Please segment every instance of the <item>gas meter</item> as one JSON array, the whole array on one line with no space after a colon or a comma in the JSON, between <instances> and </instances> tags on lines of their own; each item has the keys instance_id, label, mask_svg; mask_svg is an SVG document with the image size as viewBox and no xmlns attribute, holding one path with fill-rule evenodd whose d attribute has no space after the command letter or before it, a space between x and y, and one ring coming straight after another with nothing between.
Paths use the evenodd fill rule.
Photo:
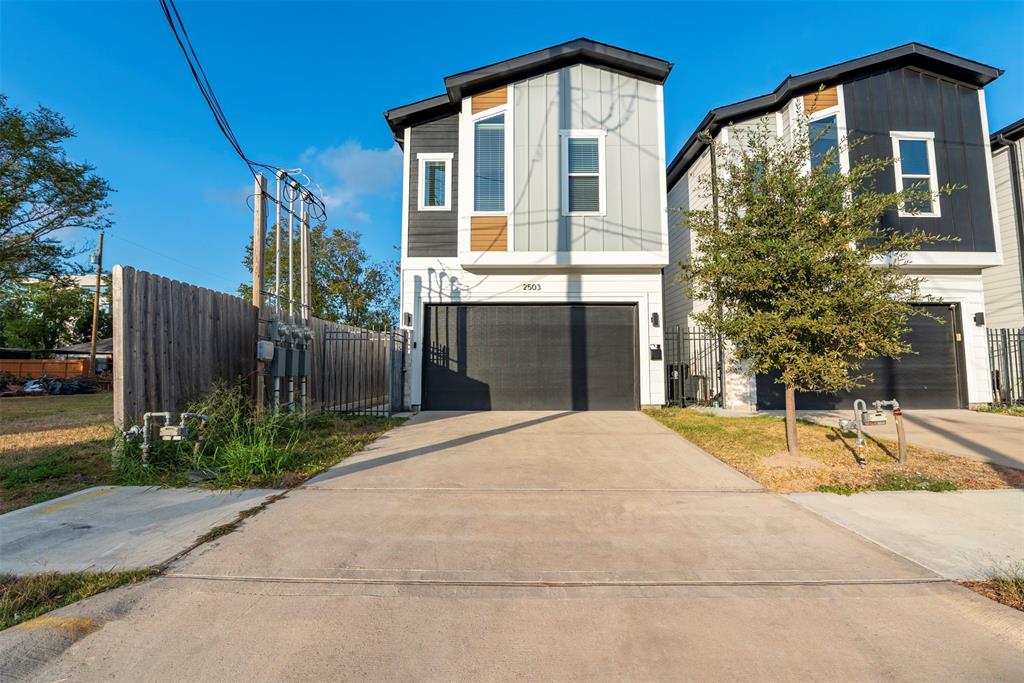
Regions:
<instances>
[{"instance_id":1,"label":"gas meter","mask_svg":"<svg viewBox=\"0 0 1024 683\"><path fill-rule=\"evenodd\" d=\"M865 402L861 399L857 399L854 404L854 410L859 415L860 421L862 426L878 426L885 425L887 421L884 413L877 404L874 410L868 410Z\"/></svg>"}]
</instances>

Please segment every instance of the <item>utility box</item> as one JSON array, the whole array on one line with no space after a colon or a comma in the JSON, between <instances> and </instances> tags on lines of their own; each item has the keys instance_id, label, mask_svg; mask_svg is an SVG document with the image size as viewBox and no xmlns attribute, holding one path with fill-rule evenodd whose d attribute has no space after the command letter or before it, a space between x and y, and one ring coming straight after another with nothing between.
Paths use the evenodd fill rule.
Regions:
<instances>
[{"instance_id":1,"label":"utility box","mask_svg":"<svg viewBox=\"0 0 1024 683\"><path fill-rule=\"evenodd\" d=\"M299 376L299 368L300 370L299 361L299 350L294 348L290 348L286 350L286 376L293 377Z\"/></svg>"},{"instance_id":2,"label":"utility box","mask_svg":"<svg viewBox=\"0 0 1024 683\"><path fill-rule=\"evenodd\" d=\"M275 346L272 341L264 340L257 341L256 357L257 361L266 362L272 361L275 351Z\"/></svg>"},{"instance_id":3,"label":"utility box","mask_svg":"<svg viewBox=\"0 0 1024 683\"><path fill-rule=\"evenodd\" d=\"M270 376L280 378L286 376L286 352L287 350L281 347L275 347L270 367Z\"/></svg>"},{"instance_id":4,"label":"utility box","mask_svg":"<svg viewBox=\"0 0 1024 683\"><path fill-rule=\"evenodd\" d=\"M875 410L871 411L867 410L863 410L861 413L861 424L864 426L878 426L885 425L887 422L886 418L882 410Z\"/></svg>"}]
</instances>

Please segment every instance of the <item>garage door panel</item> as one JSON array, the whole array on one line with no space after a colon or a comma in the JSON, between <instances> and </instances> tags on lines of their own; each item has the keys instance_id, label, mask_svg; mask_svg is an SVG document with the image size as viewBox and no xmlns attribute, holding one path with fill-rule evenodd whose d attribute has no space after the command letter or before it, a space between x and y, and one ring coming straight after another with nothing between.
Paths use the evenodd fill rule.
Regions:
<instances>
[{"instance_id":1,"label":"garage door panel","mask_svg":"<svg viewBox=\"0 0 1024 683\"><path fill-rule=\"evenodd\" d=\"M937 319L916 315L908 321L910 331L907 338L914 352L896 359L884 358L864 362L863 371L873 374L873 379L862 388L836 394L800 393L796 396L798 409L819 410L851 408L855 398L862 398L869 402L894 398L904 407L912 409L960 408L956 330L956 311L945 304L927 304L919 306ZM757 403L759 409L784 409L784 391L782 385L775 383L776 374L757 376Z\"/></svg>"},{"instance_id":2,"label":"garage door panel","mask_svg":"<svg viewBox=\"0 0 1024 683\"><path fill-rule=\"evenodd\" d=\"M428 306L424 334L423 406L427 409L567 409L634 409L638 407L636 310L634 305L440 305Z\"/></svg>"}]
</instances>

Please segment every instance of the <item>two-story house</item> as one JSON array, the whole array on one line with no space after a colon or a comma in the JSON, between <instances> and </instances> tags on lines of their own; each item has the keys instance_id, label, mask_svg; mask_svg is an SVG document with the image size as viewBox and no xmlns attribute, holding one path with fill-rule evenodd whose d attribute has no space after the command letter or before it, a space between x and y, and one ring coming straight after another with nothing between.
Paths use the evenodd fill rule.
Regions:
<instances>
[{"instance_id":1,"label":"two-story house","mask_svg":"<svg viewBox=\"0 0 1024 683\"><path fill-rule=\"evenodd\" d=\"M995 184L995 194L999 217L998 232L1003 255L1003 265L984 270L985 300L988 326L995 328L1024 328L1024 118L993 133L991 137L992 161Z\"/></svg>"},{"instance_id":2,"label":"two-story house","mask_svg":"<svg viewBox=\"0 0 1024 683\"><path fill-rule=\"evenodd\" d=\"M663 105L663 84L673 66L666 61L585 39L580 39L444 78L445 94L390 110L384 115L404 153L401 259L401 324L410 330L413 343L407 375L407 401L424 409L630 409L664 402L661 270L668 262Z\"/></svg>"},{"instance_id":3,"label":"two-story house","mask_svg":"<svg viewBox=\"0 0 1024 683\"><path fill-rule=\"evenodd\" d=\"M882 218L884 225L955 237L909 255L906 268L923 279L920 305L935 317L912 316L908 338L915 353L896 359L877 359L864 365L874 376L874 384L843 395L798 394L797 404L801 409L848 407L856 397L870 400L895 398L910 408L964 407L992 400L986 346L982 272L1002 263L1001 244L996 238L996 207L984 88L1002 73L998 69L919 44L913 43L785 79L772 93L711 110L667 168L668 206L686 209L707 208L713 200L698 188L698 178L711 172L715 159L700 133L706 131L729 153L730 145L741 144L745 129L764 123L775 136L790 136L799 117L805 117L817 145L834 146L844 138L865 140L851 149L840 146L840 168L847 169L861 157L897 159L892 169L877 181L881 192L926 182L933 190L949 184L967 186L950 194L937 195L915 215L894 207ZM683 226L670 228L670 265L664 271L666 326L693 326L691 315L706 306L705 302L690 300L677 282L678 262L689 258L693 240ZM776 409L784 407L783 388L770 377L747 378L726 358L721 400L726 407L737 409ZM808 150L809 164L829 158Z\"/></svg>"}]
</instances>

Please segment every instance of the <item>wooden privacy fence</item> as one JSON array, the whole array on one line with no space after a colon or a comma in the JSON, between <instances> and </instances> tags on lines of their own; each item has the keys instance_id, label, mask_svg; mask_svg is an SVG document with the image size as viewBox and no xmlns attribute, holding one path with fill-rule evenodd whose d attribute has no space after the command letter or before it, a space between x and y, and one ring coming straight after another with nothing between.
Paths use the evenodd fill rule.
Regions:
<instances>
[{"instance_id":1,"label":"wooden privacy fence","mask_svg":"<svg viewBox=\"0 0 1024 683\"><path fill-rule=\"evenodd\" d=\"M113 294L114 422L120 429L138 423L145 411L182 411L188 402L210 389L216 381L245 382L255 396L257 367L256 356L258 309L248 300L122 266L115 266L112 275ZM403 408L405 337L402 333L377 332L312 318L307 323L313 333L311 348L311 373L307 390L311 411L378 412L377 407L385 405L397 411ZM271 405L273 379L265 376L265 405Z\"/></svg>"},{"instance_id":2,"label":"wooden privacy fence","mask_svg":"<svg viewBox=\"0 0 1024 683\"><path fill-rule=\"evenodd\" d=\"M1 359L0 364L0 372L6 372L21 378L39 378L44 374L50 378L69 378L80 377L88 375L88 359L73 360L31 359Z\"/></svg>"},{"instance_id":3,"label":"wooden privacy fence","mask_svg":"<svg viewBox=\"0 0 1024 683\"><path fill-rule=\"evenodd\" d=\"M250 381L256 368L255 357L257 311L249 302L240 298L127 267L115 266L112 274L113 294L114 420L119 429L137 423L146 411L181 411L188 401L208 390L217 380Z\"/></svg>"}]
</instances>

